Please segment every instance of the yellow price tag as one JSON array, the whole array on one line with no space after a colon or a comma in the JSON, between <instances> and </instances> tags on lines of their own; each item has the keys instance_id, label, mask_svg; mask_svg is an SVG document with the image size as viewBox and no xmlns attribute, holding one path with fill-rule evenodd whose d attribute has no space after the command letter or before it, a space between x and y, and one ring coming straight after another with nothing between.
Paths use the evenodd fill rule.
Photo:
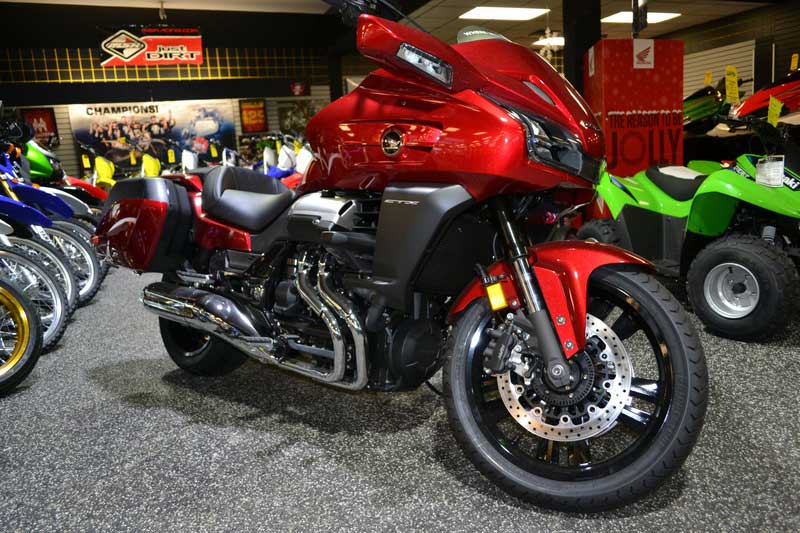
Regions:
<instances>
[{"instance_id":1,"label":"yellow price tag","mask_svg":"<svg viewBox=\"0 0 800 533\"><path fill-rule=\"evenodd\" d=\"M91 167L91 162L89 156L86 154L82 154L82 164L84 169L90 169Z\"/></svg>"},{"instance_id":2,"label":"yellow price tag","mask_svg":"<svg viewBox=\"0 0 800 533\"><path fill-rule=\"evenodd\" d=\"M704 77L704 86L710 86L712 83L712 71L706 71Z\"/></svg>"},{"instance_id":3,"label":"yellow price tag","mask_svg":"<svg viewBox=\"0 0 800 533\"><path fill-rule=\"evenodd\" d=\"M130 161L131 165L136 165L137 163L137 161L136 156L134 151L131 151L130 154Z\"/></svg>"},{"instance_id":4,"label":"yellow price tag","mask_svg":"<svg viewBox=\"0 0 800 533\"><path fill-rule=\"evenodd\" d=\"M218 151L216 145L212 143L210 146L210 149L211 157L214 158L218 157Z\"/></svg>"},{"instance_id":5,"label":"yellow price tag","mask_svg":"<svg viewBox=\"0 0 800 533\"><path fill-rule=\"evenodd\" d=\"M501 283L495 283L486 287L487 295L489 299L490 306L493 311L497 311L508 307Z\"/></svg>"},{"instance_id":6,"label":"yellow price tag","mask_svg":"<svg viewBox=\"0 0 800 533\"><path fill-rule=\"evenodd\" d=\"M798 69L798 63L800 59L800 54L796 53L795 53L791 55L790 71L793 71Z\"/></svg>"},{"instance_id":7,"label":"yellow price tag","mask_svg":"<svg viewBox=\"0 0 800 533\"><path fill-rule=\"evenodd\" d=\"M727 65L725 72L726 103L735 104L740 102L739 94L738 77L736 66L731 65Z\"/></svg>"},{"instance_id":8,"label":"yellow price tag","mask_svg":"<svg viewBox=\"0 0 800 533\"><path fill-rule=\"evenodd\" d=\"M780 100L770 95L767 117L767 122L773 126L777 126L783 104Z\"/></svg>"},{"instance_id":9,"label":"yellow price tag","mask_svg":"<svg viewBox=\"0 0 800 533\"><path fill-rule=\"evenodd\" d=\"M168 164L169 163L175 163L176 159L175 152L173 149L169 149L167 153Z\"/></svg>"},{"instance_id":10,"label":"yellow price tag","mask_svg":"<svg viewBox=\"0 0 800 533\"><path fill-rule=\"evenodd\" d=\"M117 140L122 144L126 144L126 139L125 137L121 137Z\"/></svg>"}]
</instances>

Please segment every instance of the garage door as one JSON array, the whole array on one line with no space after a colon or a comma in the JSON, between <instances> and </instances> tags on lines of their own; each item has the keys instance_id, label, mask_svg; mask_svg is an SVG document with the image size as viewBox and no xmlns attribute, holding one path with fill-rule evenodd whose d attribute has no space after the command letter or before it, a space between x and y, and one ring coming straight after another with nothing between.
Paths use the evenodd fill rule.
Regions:
<instances>
[{"instance_id":1,"label":"garage door","mask_svg":"<svg viewBox=\"0 0 800 533\"><path fill-rule=\"evenodd\" d=\"M736 66L739 78L752 80L740 86L744 97L753 93L753 68L755 41L751 40L686 55L684 59L684 81L683 92L684 98L703 86L706 71L712 71L712 84L716 84L724 75L726 66L731 65Z\"/></svg>"}]
</instances>

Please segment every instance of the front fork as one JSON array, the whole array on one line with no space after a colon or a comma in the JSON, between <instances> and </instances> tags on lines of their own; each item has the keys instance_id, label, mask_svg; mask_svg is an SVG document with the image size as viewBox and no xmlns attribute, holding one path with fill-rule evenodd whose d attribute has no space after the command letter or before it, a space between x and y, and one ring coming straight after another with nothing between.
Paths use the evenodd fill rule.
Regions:
<instances>
[{"instance_id":1,"label":"front fork","mask_svg":"<svg viewBox=\"0 0 800 533\"><path fill-rule=\"evenodd\" d=\"M499 198L494 205L500 228L510 254L509 260L513 268L528 314L526 318L529 324L522 320L515 324L532 335L537 341L538 349L544 360L548 379L554 387L561 388L570 385L570 374L567 370L567 360L554 327L533 269L528 261L527 236L521 234L508 215L508 206Z\"/></svg>"}]
</instances>

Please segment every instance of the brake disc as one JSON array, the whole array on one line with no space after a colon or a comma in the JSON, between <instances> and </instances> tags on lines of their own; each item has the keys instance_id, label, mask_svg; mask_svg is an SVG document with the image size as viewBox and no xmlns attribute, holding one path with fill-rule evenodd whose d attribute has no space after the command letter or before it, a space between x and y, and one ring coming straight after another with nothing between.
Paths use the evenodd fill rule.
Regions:
<instances>
[{"instance_id":1,"label":"brake disc","mask_svg":"<svg viewBox=\"0 0 800 533\"><path fill-rule=\"evenodd\" d=\"M530 401L531 386L525 384L517 374L509 372L497 376L499 392L505 406L516 422L530 432L543 439L568 442L582 440L599 435L611 428L630 399L629 391L634 372L632 362L624 345L608 324L587 313L586 339L598 336L606 346L592 357L595 367L593 393L573 406L572 412L566 407L548 404L546 400L537 395Z\"/></svg>"}]
</instances>

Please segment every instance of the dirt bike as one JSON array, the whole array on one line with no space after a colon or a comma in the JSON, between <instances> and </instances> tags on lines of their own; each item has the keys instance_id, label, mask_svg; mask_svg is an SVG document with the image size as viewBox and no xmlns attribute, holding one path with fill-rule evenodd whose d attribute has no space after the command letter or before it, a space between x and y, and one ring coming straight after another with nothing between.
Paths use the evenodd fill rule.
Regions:
<instances>
[{"instance_id":1,"label":"dirt bike","mask_svg":"<svg viewBox=\"0 0 800 533\"><path fill-rule=\"evenodd\" d=\"M357 0L337 2L346 22L358 24L358 50L381 67L352 92L321 110L308 122L307 137L317 156L295 191L250 169L220 166L203 175L121 180L110 192L107 208L94 239L99 249L119 265L141 272L161 272L164 278L143 288L142 304L159 317L161 335L168 354L184 371L205 376L228 374L250 357L344 390L398 391L417 388L443 367L444 396L452 429L461 447L479 470L509 493L544 506L581 512L605 510L639 498L680 467L700 433L707 400L707 374L701 343L682 307L652 276L653 265L638 256L607 244L574 241L531 245L523 228L528 211L562 191L591 191L603 168L603 136L588 106L562 76L532 51L485 30L469 28L452 47L420 30L381 18Z\"/></svg>"}]
</instances>

